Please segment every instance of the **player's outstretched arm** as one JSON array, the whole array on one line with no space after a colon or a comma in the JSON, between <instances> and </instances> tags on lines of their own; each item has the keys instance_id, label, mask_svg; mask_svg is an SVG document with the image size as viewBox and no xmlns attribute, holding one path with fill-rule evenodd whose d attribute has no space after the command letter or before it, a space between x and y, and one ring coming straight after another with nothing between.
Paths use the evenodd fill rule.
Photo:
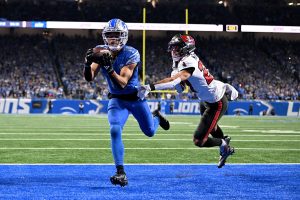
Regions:
<instances>
[{"instance_id":1,"label":"player's outstretched arm","mask_svg":"<svg viewBox=\"0 0 300 200\"><path fill-rule=\"evenodd\" d=\"M169 77L154 83L155 84L150 84L151 90L159 90L170 89L174 89L176 85L177 85L183 81L187 80L191 75L191 72L187 70L182 70L173 76Z\"/></svg>"},{"instance_id":2,"label":"player's outstretched arm","mask_svg":"<svg viewBox=\"0 0 300 200\"><path fill-rule=\"evenodd\" d=\"M172 89L176 88L177 92L179 90L175 87L178 85L181 85L182 81L184 81L188 79L191 76L192 72L188 70L183 70L170 77L164 79L153 84L145 85L140 86L138 89L138 96L140 99L144 99L150 92L150 91L157 90ZM181 91L183 90L182 88Z\"/></svg>"}]
</instances>

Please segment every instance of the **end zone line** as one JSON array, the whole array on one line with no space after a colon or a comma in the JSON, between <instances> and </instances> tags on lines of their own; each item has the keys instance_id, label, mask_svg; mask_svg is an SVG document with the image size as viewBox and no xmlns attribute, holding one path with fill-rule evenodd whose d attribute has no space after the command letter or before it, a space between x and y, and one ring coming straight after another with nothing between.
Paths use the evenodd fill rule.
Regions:
<instances>
[{"instance_id":1,"label":"end zone line","mask_svg":"<svg viewBox=\"0 0 300 200\"><path fill-rule=\"evenodd\" d=\"M111 148L77 148L57 147L35 148L10 148L2 147L0 150L111 150ZM125 150L200 150L211 150L220 149L218 148L177 148L150 148L144 147L146 148L125 148ZM267 148L236 148L234 149L241 150L254 150L273 151L300 151L300 149L285 149Z\"/></svg>"},{"instance_id":2,"label":"end zone line","mask_svg":"<svg viewBox=\"0 0 300 200\"><path fill-rule=\"evenodd\" d=\"M0 163L0 166L21 166L25 165L34 166L115 166L115 164L113 163ZM167 166L180 165L200 165L198 166L207 165L217 165L214 163L126 163L125 166L137 166L135 165L142 166L158 166L163 165ZM226 163L226 166L230 165L233 166L241 166L246 165L244 166L253 165L299 165L300 167L300 163Z\"/></svg>"}]
</instances>

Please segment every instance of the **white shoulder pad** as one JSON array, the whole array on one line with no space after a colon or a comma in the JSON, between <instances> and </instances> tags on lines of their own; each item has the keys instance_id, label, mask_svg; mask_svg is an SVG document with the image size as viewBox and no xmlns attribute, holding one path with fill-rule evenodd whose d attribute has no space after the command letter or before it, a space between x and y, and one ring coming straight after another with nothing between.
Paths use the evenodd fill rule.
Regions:
<instances>
[{"instance_id":1,"label":"white shoulder pad","mask_svg":"<svg viewBox=\"0 0 300 200\"><path fill-rule=\"evenodd\" d=\"M194 57L190 56L187 56L185 57L179 62L178 67L178 71L182 71L181 70L193 67L194 68L198 66L198 62Z\"/></svg>"},{"instance_id":2,"label":"white shoulder pad","mask_svg":"<svg viewBox=\"0 0 300 200\"><path fill-rule=\"evenodd\" d=\"M178 69L174 69L171 73L171 77L174 76L179 72Z\"/></svg>"}]
</instances>

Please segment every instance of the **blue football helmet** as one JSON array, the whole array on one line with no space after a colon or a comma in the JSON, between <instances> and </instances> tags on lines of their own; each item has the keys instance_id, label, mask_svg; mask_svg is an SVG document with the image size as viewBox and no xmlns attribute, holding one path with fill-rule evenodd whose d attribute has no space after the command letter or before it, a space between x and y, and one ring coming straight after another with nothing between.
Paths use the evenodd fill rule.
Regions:
<instances>
[{"instance_id":1,"label":"blue football helmet","mask_svg":"<svg viewBox=\"0 0 300 200\"><path fill-rule=\"evenodd\" d=\"M102 32L102 35L105 45L109 45L108 46L111 51L117 51L121 50L128 40L128 28L127 26L122 20L118 19L114 18L116 19L111 19L104 28Z\"/></svg>"}]
</instances>

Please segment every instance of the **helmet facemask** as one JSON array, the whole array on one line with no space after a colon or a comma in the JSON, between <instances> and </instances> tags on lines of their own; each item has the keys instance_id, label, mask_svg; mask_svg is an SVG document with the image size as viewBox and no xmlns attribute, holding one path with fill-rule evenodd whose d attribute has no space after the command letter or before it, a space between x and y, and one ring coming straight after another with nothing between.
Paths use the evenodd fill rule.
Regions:
<instances>
[{"instance_id":1,"label":"helmet facemask","mask_svg":"<svg viewBox=\"0 0 300 200\"><path fill-rule=\"evenodd\" d=\"M168 51L172 53L171 54L173 61L178 61L185 55L182 53L182 49L178 46L171 46Z\"/></svg>"},{"instance_id":2,"label":"helmet facemask","mask_svg":"<svg viewBox=\"0 0 300 200\"><path fill-rule=\"evenodd\" d=\"M105 44L108 45L109 49L112 51L117 51L121 50L128 40L128 30L127 25L121 20L117 19L113 19L108 22L107 26L104 27L102 34L103 39Z\"/></svg>"},{"instance_id":3,"label":"helmet facemask","mask_svg":"<svg viewBox=\"0 0 300 200\"><path fill-rule=\"evenodd\" d=\"M169 43L168 50L171 53L173 61L178 61L185 56L189 55L193 53L195 49L195 43L194 38L188 35L178 34L174 36Z\"/></svg>"}]
</instances>

